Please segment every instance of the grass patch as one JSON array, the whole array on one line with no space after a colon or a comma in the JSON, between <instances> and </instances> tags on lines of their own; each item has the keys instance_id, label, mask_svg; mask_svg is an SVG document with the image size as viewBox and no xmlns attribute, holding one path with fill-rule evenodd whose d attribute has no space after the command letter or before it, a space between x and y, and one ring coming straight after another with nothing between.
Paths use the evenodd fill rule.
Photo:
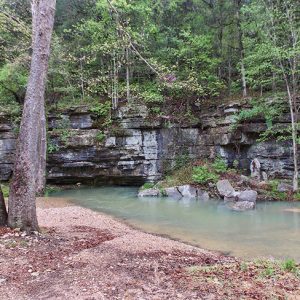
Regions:
<instances>
[{"instance_id":1,"label":"grass patch","mask_svg":"<svg viewBox=\"0 0 300 300\"><path fill-rule=\"evenodd\" d=\"M296 260L290 259L285 260L282 264L282 267L284 271L296 273L298 271L299 271L297 267L297 265L295 261Z\"/></svg>"},{"instance_id":2,"label":"grass patch","mask_svg":"<svg viewBox=\"0 0 300 300\"><path fill-rule=\"evenodd\" d=\"M140 188L143 190L150 189L155 187L155 184L150 182L148 182L144 183L144 185Z\"/></svg>"}]
</instances>

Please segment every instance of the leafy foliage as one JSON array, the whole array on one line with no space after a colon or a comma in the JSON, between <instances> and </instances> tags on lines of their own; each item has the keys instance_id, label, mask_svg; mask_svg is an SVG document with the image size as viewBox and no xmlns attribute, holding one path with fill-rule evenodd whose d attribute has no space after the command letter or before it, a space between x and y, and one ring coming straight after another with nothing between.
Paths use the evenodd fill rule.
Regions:
<instances>
[{"instance_id":1,"label":"leafy foliage","mask_svg":"<svg viewBox=\"0 0 300 300\"><path fill-rule=\"evenodd\" d=\"M219 155L214 161L212 164L212 167L216 173L220 174L221 173L225 173L227 170L227 165L226 161L221 158Z\"/></svg>"},{"instance_id":2,"label":"leafy foliage","mask_svg":"<svg viewBox=\"0 0 300 300\"><path fill-rule=\"evenodd\" d=\"M201 184L205 184L210 182L214 183L219 179L218 175L210 171L208 167L206 166L198 166L193 168L193 173L192 178L194 181L195 182Z\"/></svg>"},{"instance_id":3,"label":"leafy foliage","mask_svg":"<svg viewBox=\"0 0 300 300\"><path fill-rule=\"evenodd\" d=\"M102 143L104 140L106 136L104 132L103 131L99 131L96 135L96 138L97 142Z\"/></svg>"}]
</instances>

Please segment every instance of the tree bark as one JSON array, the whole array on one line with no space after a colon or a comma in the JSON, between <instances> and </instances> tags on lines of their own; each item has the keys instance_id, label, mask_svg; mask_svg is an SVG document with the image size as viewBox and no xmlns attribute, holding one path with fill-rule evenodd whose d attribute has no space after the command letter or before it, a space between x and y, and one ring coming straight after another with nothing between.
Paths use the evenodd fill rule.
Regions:
<instances>
[{"instance_id":1,"label":"tree bark","mask_svg":"<svg viewBox=\"0 0 300 300\"><path fill-rule=\"evenodd\" d=\"M10 190L8 210L8 223L10 227L19 229L29 232L38 230L38 225L36 213L36 203L35 203L37 171L37 161L39 157L38 150L39 135L41 131L41 112L44 105L44 96L50 49L51 39L53 27L56 0L39 0L37 1L38 8L38 12L34 18L33 39L33 49L29 79L28 83L17 145L15 162L12 180L10 186Z\"/></svg>"},{"instance_id":2,"label":"tree bark","mask_svg":"<svg viewBox=\"0 0 300 300\"><path fill-rule=\"evenodd\" d=\"M7 212L5 203L4 198L1 187L1 184L0 187L0 226L6 226L7 224Z\"/></svg>"},{"instance_id":3,"label":"tree bark","mask_svg":"<svg viewBox=\"0 0 300 300\"><path fill-rule=\"evenodd\" d=\"M36 189L36 195L39 196L43 196L45 192L46 180L46 167L47 145L47 135L45 109L45 104L41 106L41 111L40 128L38 144L38 152L37 169L36 174L37 172Z\"/></svg>"},{"instance_id":4,"label":"tree bark","mask_svg":"<svg viewBox=\"0 0 300 300\"><path fill-rule=\"evenodd\" d=\"M36 168L37 179L36 180L36 196L43 196L44 194L46 182L46 166L47 144L47 140L46 136L47 134L45 112L45 105L41 105L40 118L40 127L39 125L40 130L38 138L37 148L38 158L36 162L37 163ZM34 49L36 45L35 44L36 39L35 39L38 22L38 17L40 13L39 9L40 9L40 0L31 0L32 20L32 49Z\"/></svg>"}]
</instances>

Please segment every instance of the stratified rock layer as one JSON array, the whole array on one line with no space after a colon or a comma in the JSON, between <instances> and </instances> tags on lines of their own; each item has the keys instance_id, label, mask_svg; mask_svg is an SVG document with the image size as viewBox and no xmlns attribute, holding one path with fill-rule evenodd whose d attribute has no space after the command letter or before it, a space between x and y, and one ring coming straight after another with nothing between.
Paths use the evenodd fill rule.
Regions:
<instances>
[{"instance_id":1,"label":"stratified rock layer","mask_svg":"<svg viewBox=\"0 0 300 300\"><path fill-rule=\"evenodd\" d=\"M164 172L172 167L181 156L188 156L193 159L213 158L217 155L222 156L231 165L236 159L240 167L249 168L250 160L257 158L261 165L261 170L267 173L269 177L276 176L285 178L291 176L293 169L290 144L286 141L282 143L275 141L257 143L256 138L267 128L263 120L258 119L243 123L233 130L234 114L240 110L241 106L237 104L230 104L195 112L198 121L193 123L184 125L165 123L164 119L150 119L146 106L122 107L114 113L112 129L102 138L101 121L85 107L79 107L49 116L49 132L52 148L48 156L48 181L54 183L75 183L80 182L131 185L140 185L146 181L154 181L159 180ZM0 180L9 180L11 173L16 143L13 118L6 115L0 115ZM288 125L288 117L276 121L284 126ZM65 127L59 131L53 129L58 128L63 123Z\"/></svg>"}]
</instances>

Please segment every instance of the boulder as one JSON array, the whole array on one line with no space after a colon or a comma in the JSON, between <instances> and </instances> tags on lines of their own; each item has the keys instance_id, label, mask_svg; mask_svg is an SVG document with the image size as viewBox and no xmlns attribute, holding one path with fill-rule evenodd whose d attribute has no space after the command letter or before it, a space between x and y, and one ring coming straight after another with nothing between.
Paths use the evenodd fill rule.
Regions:
<instances>
[{"instance_id":1,"label":"boulder","mask_svg":"<svg viewBox=\"0 0 300 300\"><path fill-rule=\"evenodd\" d=\"M240 202L251 202L255 203L257 198L257 192L253 190L246 190L241 192L240 192L238 196L237 195L237 200Z\"/></svg>"},{"instance_id":2,"label":"boulder","mask_svg":"<svg viewBox=\"0 0 300 300\"><path fill-rule=\"evenodd\" d=\"M286 183L281 183L283 182L279 183L277 188L278 192L292 192L293 190L293 186Z\"/></svg>"},{"instance_id":3,"label":"boulder","mask_svg":"<svg viewBox=\"0 0 300 300\"><path fill-rule=\"evenodd\" d=\"M225 196L224 197L224 202L233 202L237 201L240 194L240 192L234 192L236 191L232 192L228 194Z\"/></svg>"},{"instance_id":4,"label":"boulder","mask_svg":"<svg viewBox=\"0 0 300 300\"><path fill-rule=\"evenodd\" d=\"M228 180L221 180L217 182L217 189L219 193L222 197L224 197L228 195L230 195L236 191L234 189Z\"/></svg>"},{"instance_id":5,"label":"boulder","mask_svg":"<svg viewBox=\"0 0 300 300\"><path fill-rule=\"evenodd\" d=\"M255 208L255 204L254 202L246 201L239 201L237 202L232 202L227 206L231 209L235 211L240 211L253 210Z\"/></svg>"},{"instance_id":6,"label":"boulder","mask_svg":"<svg viewBox=\"0 0 300 300\"><path fill-rule=\"evenodd\" d=\"M155 197L159 196L160 193L158 189L152 188L148 188L150 189L143 189L139 190L138 195L138 197Z\"/></svg>"},{"instance_id":7,"label":"boulder","mask_svg":"<svg viewBox=\"0 0 300 300\"><path fill-rule=\"evenodd\" d=\"M178 198L182 198L182 194L179 191L177 187L168 187L170 188L165 188L164 191L165 196L169 197Z\"/></svg>"},{"instance_id":8,"label":"boulder","mask_svg":"<svg viewBox=\"0 0 300 300\"><path fill-rule=\"evenodd\" d=\"M256 180L260 181L261 177L261 165L258 159L256 158L252 160L250 164L251 177L255 179Z\"/></svg>"},{"instance_id":9,"label":"boulder","mask_svg":"<svg viewBox=\"0 0 300 300\"><path fill-rule=\"evenodd\" d=\"M202 201L209 201L210 197L208 193L209 192L207 192L203 190L198 188L197 191L197 198Z\"/></svg>"},{"instance_id":10,"label":"boulder","mask_svg":"<svg viewBox=\"0 0 300 300\"><path fill-rule=\"evenodd\" d=\"M182 185L184 186L179 186L177 187L179 192L180 192L183 197L192 198L198 197L197 196L197 192L196 188L195 188L190 185Z\"/></svg>"}]
</instances>

